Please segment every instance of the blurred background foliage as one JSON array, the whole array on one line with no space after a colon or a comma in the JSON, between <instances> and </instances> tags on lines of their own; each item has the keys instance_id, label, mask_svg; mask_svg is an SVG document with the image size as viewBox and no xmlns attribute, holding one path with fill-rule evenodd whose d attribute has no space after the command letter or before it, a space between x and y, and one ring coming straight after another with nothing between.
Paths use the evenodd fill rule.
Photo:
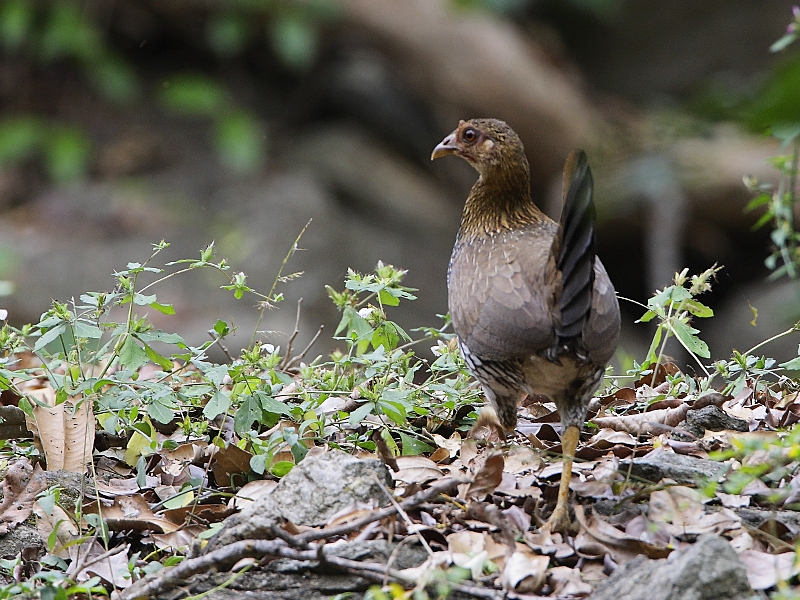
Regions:
<instances>
[{"instance_id":1,"label":"blurred background foliage","mask_svg":"<svg viewBox=\"0 0 800 600\"><path fill-rule=\"evenodd\" d=\"M780 270L783 245L795 254L797 126L800 121L800 57L794 44L798 16L789 1L756 6L746 0L660 3L649 0L374 0L249 0L158 2L154 0L4 0L0 6L0 222L0 278L15 320L34 320L51 297L78 294L77 285L98 286L105 273L134 257L120 255L167 236L197 246L219 237L225 253L257 268L254 276L269 280L270 268L309 216L323 216L318 233L311 226L307 266L320 272L297 292L308 299L306 317L315 323L329 318L321 284L339 280L347 265L368 271L379 257L411 269L412 285L431 292L415 307L417 318L444 311L444 271L460 205L475 176L461 164L428 165L429 149L462 118L491 115L506 119L520 132L532 163L534 194L551 215L558 212L558 170L571 146L588 148L598 180L601 252L622 295L642 300L684 265L700 271L717 260L728 267L710 302L735 312L763 299L777 322L800 316L796 286L782 289L779 299L755 298L747 287ZM177 290L201 323L198 293ZM740 177L755 173L748 192ZM765 229L750 231L760 217ZM729 335L719 345L739 343Z\"/></svg>"}]
</instances>

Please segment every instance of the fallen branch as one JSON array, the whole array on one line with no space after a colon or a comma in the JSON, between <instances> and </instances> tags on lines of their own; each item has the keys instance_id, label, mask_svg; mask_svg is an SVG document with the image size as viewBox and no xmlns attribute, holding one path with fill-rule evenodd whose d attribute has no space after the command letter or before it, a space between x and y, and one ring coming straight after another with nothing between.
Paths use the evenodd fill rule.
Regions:
<instances>
[{"instance_id":1,"label":"fallen branch","mask_svg":"<svg viewBox=\"0 0 800 600\"><path fill-rule=\"evenodd\" d=\"M272 533L279 539L265 540L244 540L232 543L195 558L187 559L175 566L144 577L119 594L120 600L130 600L156 596L182 583L188 578L199 573L228 570L243 558L288 558L298 560L319 560L329 564L350 570L353 566L372 563L361 563L326 555L324 548L313 543L318 540L338 537L360 529L366 525L396 514L398 509L409 510L426 502L466 481L458 478L446 478L396 504L371 513L350 523L292 535L277 526ZM379 576L381 580L386 574L386 565L382 565ZM398 572L390 577L399 581L403 581ZM475 597L496 597L483 595Z\"/></svg>"}]
</instances>

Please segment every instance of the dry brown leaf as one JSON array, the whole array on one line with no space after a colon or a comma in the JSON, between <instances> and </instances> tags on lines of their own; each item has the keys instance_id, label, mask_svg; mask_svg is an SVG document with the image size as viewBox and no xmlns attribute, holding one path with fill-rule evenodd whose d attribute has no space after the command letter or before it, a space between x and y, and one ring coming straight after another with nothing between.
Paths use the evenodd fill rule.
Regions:
<instances>
[{"instance_id":1,"label":"dry brown leaf","mask_svg":"<svg viewBox=\"0 0 800 600\"><path fill-rule=\"evenodd\" d=\"M789 552L775 555L752 550L746 550L738 554L739 558L745 566L749 583L753 589L757 591L771 588L781 581L785 581L800 573L800 564L795 564L795 552Z\"/></svg>"},{"instance_id":2,"label":"dry brown leaf","mask_svg":"<svg viewBox=\"0 0 800 600\"><path fill-rule=\"evenodd\" d=\"M462 531L446 536L448 549L452 562L458 566L469 569L473 580L477 580L482 573L487 560L489 560L486 545L486 540L491 538L486 534L472 531Z\"/></svg>"},{"instance_id":3,"label":"dry brown leaf","mask_svg":"<svg viewBox=\"0 0 800 600\"><path fill-rule=\"evenodd\" d=\"M598 427L611 429L629 433L636 436L643 435L658 435L666 429L674 428L684 420L689 408L689 404L683 404L679 407L657 410L638 414L596 418L592 420Z\"/></svg>"},{"instance_id":4,"label":"dry brown leaf","mask_svg":"<svg viewBox=\"0 0 800 600\"><path fill-rule=\"evenodd\" d=\"M124 495L132 495L140 492L141 489L147 489L154 488L158 483L158 478L149 475L145 477L145 487L140 489L136 478L118 478L110 479L107 483L102 481L97 481L96 489L100 496L108 498L112 498Z\"/></svg>"},{"instance_id":5,"label":"dry brown leaf","mask_svg":"<svg viewBox=\"0 0 800 600\"><path fill-rule=\"evenodd\" d=\"M2 482L2 488L3 497L0 503L0 536L4 535L9 531L24 521L30 516L37 494L46 489L47 485L41 468L38 463L33 467L28 459L20 459L11 465L7 470L6 475Z\"/></svg>"},{"instance_id":6,"label":"dry brown leaf","mask_svg":"<svg viewBox=\"0 0 800 600\"><path fill-rule=\"evenodd\" d=\"M478 463L474 469L473 481L469 486L466 492L466 499L481 500L488 494L495 490L502 481L503 474L504 460L502 453L498 451L493 451L485 454L482 461L475 461Z\"/></svg>"},{"instance_id":7,"label":"dry brown leaf","mask_svg":"<svg viewBox=\"0 0 800 600\"><path fill-rule=\"evenodd\" d=\"M553 556L557 559L564 559L574 555L576 550L564 541L562 535L558 533L552 533L545 529L540 529L536 532L527 532L523 535L525 544L537 553Z\"/></svg>"},{"instance_id":8,"label":"dry brown leaf","mask_svg":"<svg viewBox=\"0 0 800 600\"><path fill-rule=\"evenodd\" d=\"M446 460L450 460L450 454L448 450L439 446L430 456L430 459L434 462L438 464Z\"/></svg>"},{"instance_id":9,"label":"dry brown leaf","mask_svg":"<svg viewBox=\"0 0 800 600\"><path fill-rule=\"evenodd\" d=\"M129 573L128 566L128 551L131 545L127 544L122 548L117 547L117 551L106 556L100 561L92 562L102 555L107 554L105 549L97 540L93 540L89 543L76 544L69 547L69 558L73 560L66 572L76 580L82 582L96 575L109 584L121 589L129 587L132 583L132 578L123 576ZM89 564L76 573L75 569L80 566Z\"/></svg>"},{"instance_id":10,"label":"dry brown leaf","mask_svg":"<svg viewBox=\"0 0 800 600\"><path fill-rule=\"evenodd\" d=\"M539 591L543 586L545 582L547 569L550 561L550 557L535 554L525 547L514 552L506 561L500 579L501 586L507 590L515 590L521 593L533 594Z\"/></svg>"},{"instance_id":11,"label":"dry brown leaf","mask_svg":"<svg viewBox=\"0 0 800 600\"><path fill-rule=\"evenodd\" d=\"M57 406L44 406L33 404L33 418L26 415L26 424L33 433L45 456L48 471L63 470L82 474L91 460L95 436L95 421L91 401L85 398L71 397ZM56 397L46 399L54 403Z\"/></svg>"},{"instance_id":12,"label":"dry brown leaf","mask_svg":"<svg viewBox=\"0 0 800 600\"><path fill-rule=\"evenodd\" d=\"M154 540L156 547L162 550L167 550L182 551L189 547L199 534L208 529L204 526L200 525L190 525L171 532L161 534L155 533L150 536Z\"/></svg>"},{"instance_id":13,"label":"dry brown leaf","mask_svg":"<svg viewBox=\"0 0 800 600\"><path fill-rule=\"evenodd\" d=\"M461 444L459 457L464 465L468 465L478 454L477 440L471 439L464 439Z\"/></svg>"},{"instance_id":14,"label":"dry brown leaf","mask_svg":"<svg viewBox=\"0 0 800 600\"><path fill-rule=\"evenodd\" d=\"M462 439L459 432L455 431L450 437L446 439L442 436L438 434L433 434L432 437L438 447L447 450L449 458L453 458L458 454L461 449Z\"/></svg>"},{"instance_id":15,"label":"dry brown leaf","mask_svg":"<svg viewBox=\"0 0 800 600\"><path fill-rule=\"evenodd\" d=\"M715 533L719 534L741 528L741 519L726 507L716 512L706 513L703 507L703 502L709 500L696 490L683 486L673 486L668 488L651 493L648 514L650 520L673 536L678 537L684 535L699 535L705 533Z\"/></svg>"},{"instance_id":16,"label":"dry brown leaf","mask_svg":"<svg viewBox=\"0 0 800 600\"><path fill-rule=\"evenodd\" d=\"M783 409L793 404L800 402L800 392L796 392L792 393L788 393L784 394L782 398L775 404L775 408Z\"/></svg>"},{"instance_id":17,"label":"dry brown leaf","mask_svg":"<svg viewBox=\"0 0 800 600\"><path fill-rule=\"evenodd\" d=\"M513 474L519 474L538 469L542 461L540 455L527 446L516 446L511 448L505 457L504 467L504 471Z\"/></svg>"},{"instance_id":18,"label":"dry brown leaf","mask_svg":"<svg viewBox=\"0 0 800 600\"><path fill-rule=\"evenodd\" d=\"M548 578L550 585L554 590L553 594L559 597L580 596L587 596L592 593L593 587L589 584L583 581L581 571L575 568L571 568L566 566L558 566L548 570Z\"/></svg>"},{"instance_id":19,"label":"dry brown leaf","mask_svg":"<svg viewBox=\"0 0 800 600\"><path fill-rule=\"evenodd\" d=\"M598 432L587 441L587 446L600 449L605 450L619 444L633 446L637 446L637 440L631 434L624 431L619 431L609 428L602 428Z\"/></svg>"},{"instance_id":20,"label":"dry brown leaf","mask_svg":"<svg viewBox=\"0 0 800 600\"><path fill-rule=\"evenodd\" d=\"M248 505L271 492L277 486L278 482L273 480L257 480L248 483L239 490L234 497L229 500L228 505L231 508L236 508L240 509Z\"/></svg>"},{"instance_id":21,"label":"dry brown leaf","mask_svg":"<svg viewBox=\"0 0 800 600\"><path fill-rule=\"evenodd\" d=\"M396 463L399 470L391 473L394 480L409 484L420 484L437 479L440 479L444 474L437 464L428 458L421 456L401 456L396 458Z\"/></svg>"},{"instance_id":22,"label":"dry brown leaf","mask_svg":"<svg viewBox=\"0 0 800 600\"><path fill-rule=\"evenodd\" d=\"M52 512L47 513L37 500L33 507L33 512L36 516L36 527L41 539L47 544L54 530L56 531L56 543L53 554L65 559L69 557L69 549L78 537L80 532L70 516L57 504L53 506Z\"/></svg>"},{"instance_id":23,"label":"dry brown leaf","mask_svg":"<svg viewBox=\"0 0 800 600\"><path fill-rule=\"evenodd\" d=\"M641 554L651 558L665 558L671 553L671 549L657 546L629 536L609 523L592 515L586 517L583 506L576 504L575 509L576 517L584 532L595 541L606 547L614 560L618 563L625 562L637 555ZM576 537L576 550L580 552L581 548Z\"/></svg>"},{"instance_id":24,"label":"dry brown leaf","mask_svg":"<svg viewBox=\"0 0 800 600\"><path fill-rule=\"evenodd\" d=\"M113 531L138 530L136 531L153 530L165 533L177 530L178 526L170 521L154 514L146 500L139 494L129 496L117 496L111 506L105 506L100 510L95 502L84 507L84 512L89 513L101 514L106 521L108 528Z\"/></svg>"},{"instance_id":25,"label":"dry brown leaf","mask_svg":"<svg viewBox=\"0 0 800 600\"><path fill-rule=\"evenodd\" d=\"M252 454L240 448L232 443L228 443L225 448L218 449L214 455L214 460L212 464L212 471L218 485L225 486L232 486L239 479L239 484L244 483L246 474L250 472L250 461ZM281 459L275 458L276 462Z\"/></svg>"}]
</instances>

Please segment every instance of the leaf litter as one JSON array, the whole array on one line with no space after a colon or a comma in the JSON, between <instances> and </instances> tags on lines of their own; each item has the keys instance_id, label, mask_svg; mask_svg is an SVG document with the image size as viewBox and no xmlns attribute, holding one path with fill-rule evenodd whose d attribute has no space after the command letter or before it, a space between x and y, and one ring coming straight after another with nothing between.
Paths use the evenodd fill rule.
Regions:
<instances>
[{"instance_id":1,"label":"leaf litter","mask_svg":"<svg viewBox=\"0 0 800 600\"><path fill-rule=\"evenodd\" d=\"M362 457L378 457L390 464L397 503L430 491L438 492L401 510L406 522L396 513L341 534L342 529L368 520L381 509L368 505L350 507L321 528L291 527L282 536L296 541L310 530L326 541L380 539L412 544L423 538L430 552L427 560L417 567L395 571L386 566L378 579L416 586L434 580L432 573L459 572L450 588L482 598L484 589L538 597L585 597L618 566L637 556L661 559L707 532L726 537L746 567L753 590L768 590L799 573L792 549L800 540L800 530L783 525L779 514L763 531L736 511L757 509L788 510L799 504L800 486L796 445L771 446L775 429L800 421L800 398L795 390L744 385L735 395L669 394L666 378L679 372L670 364L662 372L592 401L590 427L584 430L570 484L574 505L574 530L564 535L539 529L553 505L561 467L556 407L538 404L520 407L520 426L515 439L503 443L487 431L481 440L454 429L447 437L433 432L427 455L396 455L397 443L376 443L377 454L361 452ZM154 429L160 450L143 459L129 460L132 445L151 443L146 436L118 447L86 449L80 437L70 432L69 419L92 420L91 414L63 401L59 419L43 436L35 418L28 422L45 460L22 459L8 466L3 481L0 526L6 533L32 517L52 554L69 560L69 573L79 581L97 576L110 589L124 590L132 585L128 562L148 567L141 557L154 551L183 558L186 567L199 558L191 553L231 515L274 489L276 476L253 480L252 453L237 446L233 429L229 443L213 445L205 439ZM84 524L57 507L43 507L37 499L46 489L41 464L79 471L94 463L96 480L87 482L81 514L100 516L117 543L77 544ZM630 475L619 461L663 452L721 459L729 469L717 482L698 479L695 486L669 481L640 481ZM706 430L702 436L679 436L689 414L711 404L747 424L747 432ZM265 552L260 564L281 556L302 556L310 546L299 544ZM56 395L44 377L24 382L48 405ZM306 437L299 441L306 452L327 452L329 439ZM299 456L288 446L275 457L290 468ZM371 564L340 567L367 576ZM277 422L272 431L295 424ZM216 424L221 433L227 428L224 420ZM244 566L253 559L237 556ZM326 529L340 531L327 538Z\"/></svg>"}]
</instances>

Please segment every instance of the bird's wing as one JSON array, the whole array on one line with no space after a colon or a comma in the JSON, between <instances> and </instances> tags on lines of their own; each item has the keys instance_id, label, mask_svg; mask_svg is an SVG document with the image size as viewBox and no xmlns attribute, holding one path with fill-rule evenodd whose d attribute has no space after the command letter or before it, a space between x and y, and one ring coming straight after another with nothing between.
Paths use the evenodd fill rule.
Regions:
<instances>
[{"instance_id":1,"label":"bird's wing","mask_svg":"<svg viewBox=\"0 0 800 600\"><path fill-rule=\"evenodd\" d=\"M549 221L539 226L538 231L526 230L511 232L471 246L469 252L454 252L449 281L449 306L456 332L471 351L485 359L500 360L519 357L538 352L553 344L554 336L552 283L546 280L548 271L554 271L554 265L547 270L548 254L556 228L555 222Z\"/></svg>"},{"instance_id":2,"label":"bird's wing","mask_svg":"<svg viewBox=\"0 0 800 600\"><path fill-rule=\"evenodd\" d=\"M559 346L568 345L580 337L592 307L592 302L595 272L595 209L593 201L593 178L585 153L581 150L576 150L568 158L564 173L564 203L558 231L553 241L552 254L556 260L556 266L561 275L561 290L557 303L561 317L556 333L559 339Z\"/></svg>"}]
</instances>

